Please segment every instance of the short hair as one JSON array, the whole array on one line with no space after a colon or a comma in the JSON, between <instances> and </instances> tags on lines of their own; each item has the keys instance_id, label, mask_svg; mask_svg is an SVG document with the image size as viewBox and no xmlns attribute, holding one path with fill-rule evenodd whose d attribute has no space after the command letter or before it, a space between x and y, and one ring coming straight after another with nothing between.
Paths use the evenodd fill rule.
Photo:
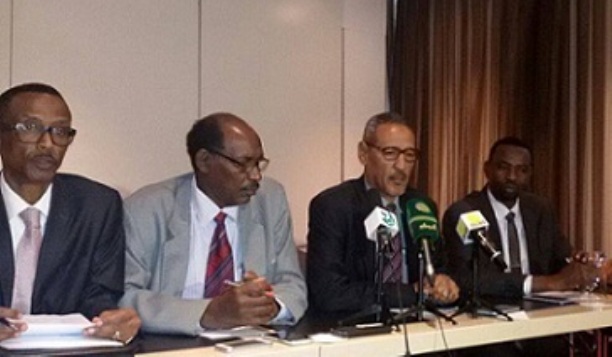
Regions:
<instances>
[{"instance_id":1,"label":"short hair","mask_svg":"<svg viewBox=\"0 0 612 357\"><path fill-rule=\"evenodd\" d=\"M492 160L493 156L498 148L503 145L512 146L523 148L527 150L532 160L533 160L533 155L531 147L526 143L522 140L516 137L512 136L506 136L496 141L490 149L489 154L488 161Z\"/></svg>"},{"instance_id":2,"label":"short hair","mask_svg":"<svg viewBox=\"0 0 612 357\"><path fill-rule=\"evenodd\" d=\"M195 154L201 149L222 151L224 148L224 139L221 122L229 118L240 119L231 113L219 112L204 117L196 121L187 135L187 150L193 167L195 168Z\"/></svg>"},{"instance_id":3,"label":"short hair","mask_svg":"<svg viewBox=\"0 0 612 357\"><path fill-rule=\"evenodd\" d=\"M0 94L0 123L5 123L5 119L8 114L10 104L13 98L22 93L41 93L48 94L59 97L60 99L64 100L62 96L58 90L51 86L47 84L41 83L26 83L13 87Z\"/></svg>"},{"instance_id":4,"label":"short hair","mask_svg":"<svg viewBox=\"0 0 612 357\"><path fill-rule=\"evenodd\" d=\"M383 124L397 124L405 126L411 130L412 129L405 119L397 113L393 112L382 112L371 117L366 123L363 134L363 142L369 142L373 137L378 127Z\"/></svg>"}]
</instances>

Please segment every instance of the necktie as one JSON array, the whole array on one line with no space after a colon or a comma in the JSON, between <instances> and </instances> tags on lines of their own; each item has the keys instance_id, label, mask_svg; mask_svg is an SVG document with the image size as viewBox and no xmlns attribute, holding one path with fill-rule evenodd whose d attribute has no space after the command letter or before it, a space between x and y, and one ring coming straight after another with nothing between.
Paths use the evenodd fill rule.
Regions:
<instances>
[{"instance_id":1,"label":"necktie","mask_svg":"<svg viewBox=\"0 0 612 357\"><path fill-rule=\"evenodd\" d=\"M508 237L508 242L510 262L510 266L511 270L516 270L520 271L521 267L520 254L520 247L518 238L518 234L514 219L516 215L512 212L509 212L506 217L508 225L508 231L507 229Z\"/></svg>"},{"instance_id":2,"label":"necktie","mask_svg":"<svg viewBox=\"0 0 612 357\"><path fill-rule=\"evenodd\" d=\"M401 281L402 261L402 251L400 234L396 234L395 236L391 238L388 244L390 244L390 253L384 267L383 272L383 283L393 283ZM395 214L396 212L396 205L392 204L387 205L386 209L391 212Z\"/></svg>"},{"instance_id":3,"label":"necktie","mask_svg":"<svg viewBox=\"0 0 612 357\"><path fill-rule=\"evenodd\" d=\"M210 245L206 276L204 298L212 298L220 294L224 286L224 281L227 280L233 281L234 277L234 272L232 250L228 240L224 222L226 217L225 212L219 212L214 219L216 226Z\"/></svg>"},{"instance_id":4,"label":"necktie","mask_svg":"<svg viewBox=\"0 0 612 357\"><path fill-rule=\"evenodd\" d=\"M25 314L31 313L31 304L33 287L35 278L39 252L42 240L42 236L40 222L40 211L35 208L27 208L19 214L20 218L25 222L25 231L16 249L15 266L15 275L12 302L12 308L16 309Z\"/></svg>"}]
</instances>

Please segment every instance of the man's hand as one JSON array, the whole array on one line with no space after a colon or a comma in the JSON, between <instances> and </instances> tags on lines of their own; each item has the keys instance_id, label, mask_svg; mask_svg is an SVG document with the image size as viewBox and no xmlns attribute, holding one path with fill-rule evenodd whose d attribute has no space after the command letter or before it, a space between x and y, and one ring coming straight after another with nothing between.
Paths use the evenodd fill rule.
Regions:
<instances>
[{"instance_id":1,"label":"man's hand","mask_svg":"<svg viewBox=\"0 0 612 357\"><path fill-rule=\"evenodd\" d=\"M226 328L241 325L255 325L266 324L278 314L279 310L271 285L262 277L257 276L254 272L249 272L245 273L243 281L241 285L236 287L228 287L223 293L212 299L203 314L200 321L201 326L205 328Z\"/></svg>"},{"instance_id":2,"label":"man's hand","mask_svg":"<svg viewBox=\"0 0 612 357\"><path fill-rule=\"evenodd\" d=\"M572 290L589 285L598 277L599 273L598 269L589 264L584 264L575 260L568 264L557 274L545 276L534 276L533 279L532 292L551 291L561 291Z\"/></svg>"},{"instance_id":3,"label":"man's hand","mask_svg":"<svg viewBox=\"0 0 612 357\"><path fill-rule=\"evenodd\" d=\"M9 324L7 327L4 323L0 323L0 341L15 337L19 335L23 331L27 330L27 324L22 321L18 321L22 316L20 312L16 310L4 307L0 307L0 318ZM10 321L5 320L10 318Z\"/></svg>"},{"instance_id":4,"label":"man's hand","mask_svg":"<svg viewBox=\"0 0 612 357\"><path fill-rule=\"evenodd\" d=\"M455 282L448 276L444 274L436 274L434 279L434 283L433 288L429 283L425 282L424 292L432 298L436 300L441 303L451 303L458 299L459 295L459 289Z\"/></svg>"},{"instance_id":5,"label":"man's hand","mask_svg":"<svg viewBox=\"0 0 612 357\"><path fill-rule=\"evenodd\" d=\"M85 330L86 335L113 339L127 344L135 337L141 325L141 321L134 309L128 308L118 308L120 309L106 310L92 320L94 326L90 327Z\"/></svg>"}]
</instances>

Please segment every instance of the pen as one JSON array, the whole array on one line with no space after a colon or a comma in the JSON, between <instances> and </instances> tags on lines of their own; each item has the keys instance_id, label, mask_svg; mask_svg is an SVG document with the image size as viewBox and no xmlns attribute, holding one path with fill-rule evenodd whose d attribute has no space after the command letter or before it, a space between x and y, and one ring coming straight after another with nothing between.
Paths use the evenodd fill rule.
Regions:
<instances>
[{"instance_id":1,"label":"pen","mask_svg":"<svg viewBox=\"0 0 612 357\"><path fill-rule=\"evenodd\" d=\"M16 330L15 326L14 326L5 318L0 318L0 325L1 325L5 326L14 330Z\"/></svg>"},{"instance_id":2,"label":"pen","mask_svg":"<svg viewBox=\"0 0 612 357\"><path fill-rule=\"evenodd\" d=\"M244 282L242 281L238 281L224 280L224 284L232 287L237 288L242 286ZM264 291L264 295L273 298L275 297L274 292L271 290L267 291Z\"/></svg>"},{"instance_id":3,"label":"pen","mask_svg":"<svg viewBox=\"0 0 612 357\"><path fill-rule=\"evenodd\" d=\"M238 282L229 280L224 280L224 284L229 286L236 287L240 287L242 284L242 282Z\"/></svg>"}]
</instances>

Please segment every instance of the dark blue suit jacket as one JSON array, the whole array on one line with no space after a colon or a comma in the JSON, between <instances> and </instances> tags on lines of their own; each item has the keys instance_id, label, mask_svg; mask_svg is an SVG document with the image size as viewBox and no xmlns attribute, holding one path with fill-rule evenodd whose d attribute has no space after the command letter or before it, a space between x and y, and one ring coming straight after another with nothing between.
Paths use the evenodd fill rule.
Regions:
<instances>
[{"instance_id":1,"label":"dark blue suit jacket","mask_svg":"<svg viewBox=\"0 0 612 357\"><path fill-rule=\"evenodd\" d=\"M74 175L58 174L54 180L49 214L40 251L32 299L32 314L62 314L80 312L90 319L106 309L116 308L117 303L123 292L124 276L125 237L123 227L122 200L116 191L96 182ZM0 199L0 306L11 306L14 273L14 260L11 233L3 200Z\"/></svg>"},{"instance_id":2,"label":"dark blue suit jacket","mask_svg":"<svg viewBox=\"0 0 612 357\"><path fill-rule=\"evenodd\" d=\"M370 306L375 302L376 294L375 276L376 272L376 243L367 239L363 222L374 207L367 196L363 177L341 183L320 193L311 201L309 209L309 221L307 267L307 278L309 297L309 302L314 309L321 311L356 311ZM435 210L435 205L425 194L409 188L400 198L400 206L402 210L402 217L398 217L403 225L405 234L410 283L418 280L418 248L409 233L406 224L405 209L407 201L412 198L420 198L429 202ZM411 285L402 289L402 303L404 307L415 303L416 297ZM384 287L389 306L397 306L398 302L395 284L389 284ZM437 259L437 266L442 265L443 261L439 255L434 254ZM443 249L438 246L437 253Z\"/></svg>"}]
</instances>

